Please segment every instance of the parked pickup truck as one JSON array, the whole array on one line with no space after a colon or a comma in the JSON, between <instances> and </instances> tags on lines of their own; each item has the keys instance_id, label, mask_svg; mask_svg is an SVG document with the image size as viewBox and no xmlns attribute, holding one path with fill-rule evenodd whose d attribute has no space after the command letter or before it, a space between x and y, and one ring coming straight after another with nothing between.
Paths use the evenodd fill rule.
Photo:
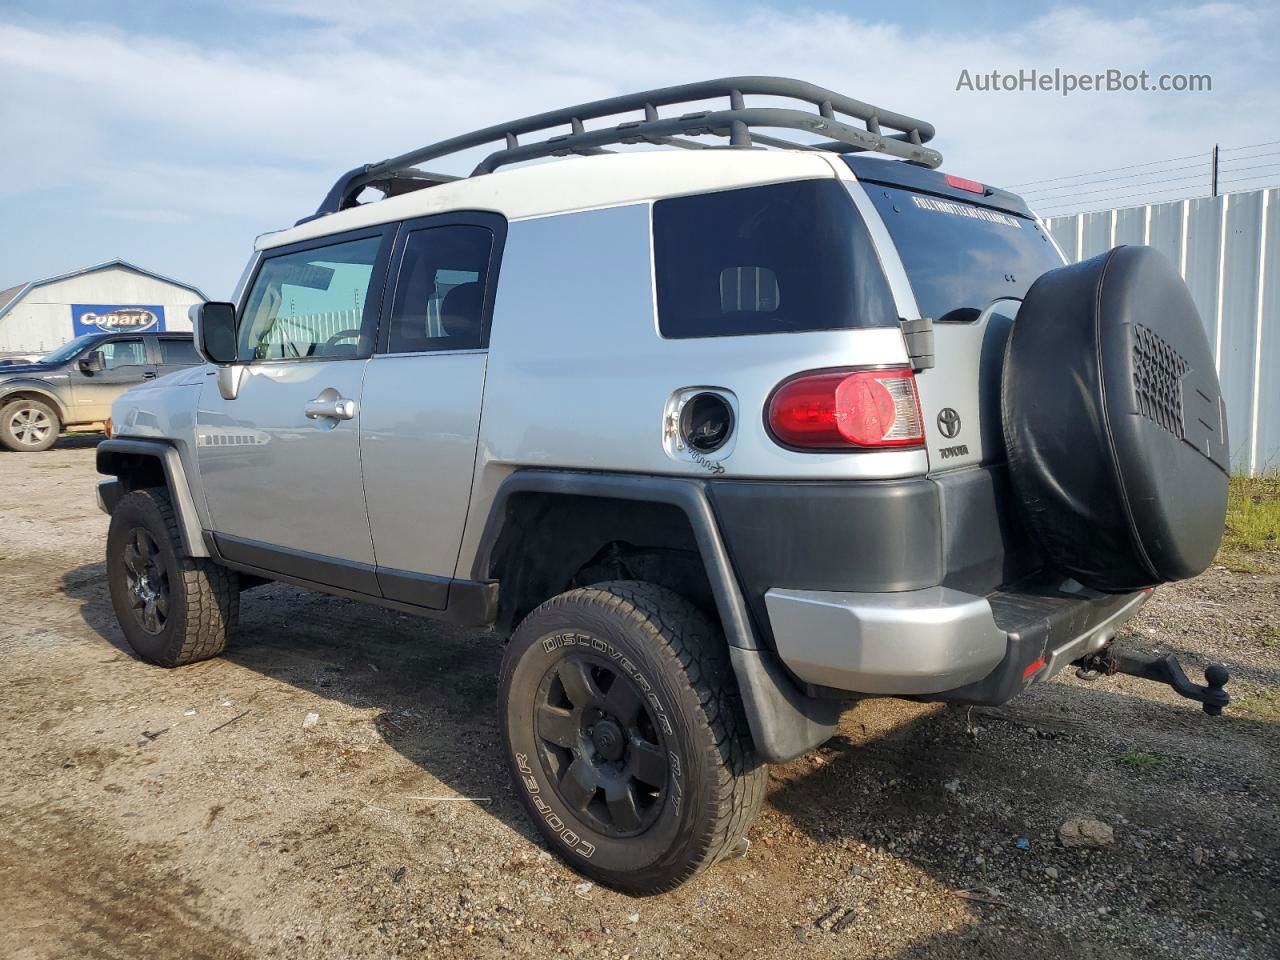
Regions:
<instances>
[{"instance_id":1,"label":"parked pickup truck","mask_svg":"<svg viewBox=\"0 0 1280 960\"><path fill-rule=\"evenodd\" d=\"M201 363L190 333L168 332L164 333L106 333L81 335L35 362L0 366L0 446L12 451L33 452L47 450L67 427L88 429L105 421L116 398L134 385Z\"/></svg>"}]
</instances>

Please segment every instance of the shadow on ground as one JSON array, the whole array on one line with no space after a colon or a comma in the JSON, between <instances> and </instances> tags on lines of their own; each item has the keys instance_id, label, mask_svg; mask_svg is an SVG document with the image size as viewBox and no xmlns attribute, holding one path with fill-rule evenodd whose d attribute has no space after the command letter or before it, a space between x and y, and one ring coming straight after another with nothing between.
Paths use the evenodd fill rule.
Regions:
<instances>
[{"instance_id":1,"label":"shadow on ground","mask_svg":"<svg viewBox=\"0 0 1280 960\"><path fill-rule=\"evenodd\" d=\"M1053 684L998 711L931 707L892 701L866 701L846 715L837 736L817 753L772 770L769 805L793 827L821 843L854 841L905 860L948 887L999 886L1006 897L1038 896L1045 863L1074 865L1080 855L1056 848L1052 832L1066 815L1093 814L1127 825L1126 848L1118 861L1135 879L1117 913L1160 914L1206 935L1255 923L1253 911L1275 911L1277 897L1264 878L1275 876L1280 829L1274 816L1276 727L1234 715L1211 721L1190 704L1157 701L1120 691L1104 680L1091 687ZM241 624L225 660L320 697L382 712L377 728L389 745L462 797L492 797L477 807L545 848L517 804L504 766L495 717L500 645L492 636L431 623L369 605L272 584L244 593ZM1029 920L988 907L997 923L919 943L899 957L1023 956L1029 945L1040 944L1056 956L1103 956L1093 946L1048 932ZM64 575L64 592L78 602L85 623L113 647L130 655L109 605L103 563L86 565ZM1163 842L1185 832L1211 851L1235 844L1243 832L1262 853L1261 865L1187 868L1188 845ZM1125 761L1126 745L1152 751L1160 762L1139 772ZM1005 917L1019 931L1012 939L1000 933ZM1028 838L1034 857L1016 848L1018 837Z\"/></svg>"}]
</instances>

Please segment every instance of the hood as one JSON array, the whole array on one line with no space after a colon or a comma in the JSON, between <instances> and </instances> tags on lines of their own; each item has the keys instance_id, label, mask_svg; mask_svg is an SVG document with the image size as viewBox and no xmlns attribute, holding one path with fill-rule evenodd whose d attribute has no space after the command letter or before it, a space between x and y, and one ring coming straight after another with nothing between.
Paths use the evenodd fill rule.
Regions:
<instances>
[{"instance_id":1,"label":"hood","mask_svg":"<svg viewBox=\"0 0 1280 960\"><path fill-rule=\"evenodd\" d=\"M40 363L24 363L22 364L0 365L0 380L13 376L36 375L49 372L56 369L56 365Z\"/></svg>"}]
</instances>

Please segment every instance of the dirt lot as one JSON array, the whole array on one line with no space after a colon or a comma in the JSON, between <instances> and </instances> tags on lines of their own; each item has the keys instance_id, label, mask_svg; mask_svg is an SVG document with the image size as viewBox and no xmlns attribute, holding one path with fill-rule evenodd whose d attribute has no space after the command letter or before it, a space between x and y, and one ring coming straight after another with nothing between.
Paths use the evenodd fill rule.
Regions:
<instances>
[{"instance_id":1,"label":"dirt lot","mask_svg":"<svg viewBox=\"0 0 1280 960\"><path fill-rule=\"evenodd\" d=\"M1280 943L1280 576L1215 569L1194 581L1158 591L1130 634L1133 647L1177 652L1196 673L1212 658L1228 664L1239 704L1217 721L1157 685L1125 678L1087 682L1064 676L998 712L883 701L866 701L846 714L838 737L819 752L773 771L770 794L747 855L666 896L636 901L590 885L549 856L518 809L501 763L494 716L499 646L487 637L277 585L247 592L238 637L224 658L169 672L140 663L124 646L109 607L102 557L107 520L93 506L93 440L71 438L44 455L0 454L0 672L4 723L0 769L0 955L13 958L522 956L663 957L1011 957L1276 958ZM1094 815L1114 827L1114 846L1091 853L1062 849L1054 835L1065 818Z\"/></svg>"}]
</instances>

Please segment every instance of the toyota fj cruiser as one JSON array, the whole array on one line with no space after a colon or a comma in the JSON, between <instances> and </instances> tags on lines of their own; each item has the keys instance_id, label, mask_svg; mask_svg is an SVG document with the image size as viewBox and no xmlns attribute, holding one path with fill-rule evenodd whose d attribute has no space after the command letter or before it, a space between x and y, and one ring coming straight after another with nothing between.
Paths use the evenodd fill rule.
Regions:
<instances>
[{"instance_id":1,"label":"toyota fj cruiser","mask_svg":"<svg viewBox=\"0 0 1280 960\"><path fill-rule=\"evenodd\" d=\"M1221 534L1226 499L1226 431L1215 368L1191 298L1172 266L1148 247L1123 247L1071 267L1021 198L941 171L930 124L797 81L744 76L647 92L547 113L468 134L345 174L313 216L259 240L234 301L194 308L197 345L210 364L133 389L114 406L115 437L98 447L111 597L124 634L142 658L170 667L219 654L234 629L242 587L273 579L494 631L505 643L498 717L516 793L552 848L582 873L634 894L666 890L739 849L766 788L765 763L787 761L825 741L848 701L871 694L997 705L1071 665L1159 678L1216 714L1227 701L1220 666L1194 685L1175 663L1115 651L1111 640L1156 584L1194 575L1210 563ZM467 178L424 173L420 163L493 143ZM607 154L618 143L674 147ZM756 96L788 98L788 106L747 105Z\"/></svg>"}]
</instances>

